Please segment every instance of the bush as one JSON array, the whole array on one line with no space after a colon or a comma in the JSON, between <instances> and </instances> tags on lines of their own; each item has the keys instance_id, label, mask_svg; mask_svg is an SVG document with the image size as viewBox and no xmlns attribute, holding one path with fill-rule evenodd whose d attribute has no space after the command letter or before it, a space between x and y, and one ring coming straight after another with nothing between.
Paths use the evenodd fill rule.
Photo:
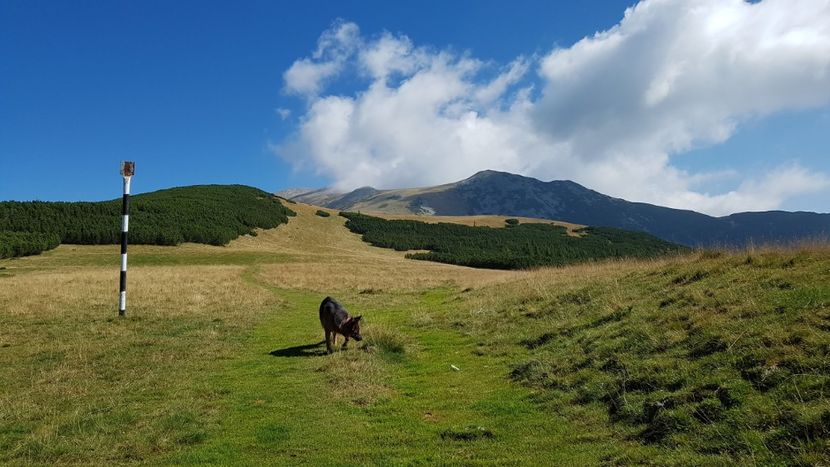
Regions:
<instances>
[{"instance_id":1,"label":"bush","mask_svg":"<svg viewBox=\"0 0 830 467\"><path fill-rule=\"evenodd\" d=\"M317 216L322 217L330 217L330 213L327 212L322 210L317 210L316 213Z\"/></svg>"}]
</instances>

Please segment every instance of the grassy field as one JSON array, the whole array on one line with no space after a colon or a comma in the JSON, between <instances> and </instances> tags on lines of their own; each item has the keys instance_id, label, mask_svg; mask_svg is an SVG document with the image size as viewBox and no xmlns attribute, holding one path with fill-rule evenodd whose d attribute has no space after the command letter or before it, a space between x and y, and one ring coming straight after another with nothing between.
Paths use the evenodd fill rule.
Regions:
<instances>
[{"instance_id":1,"label":"grassy field","mask_svg":"<svg viewBox=\"0 0 830 467\"><path fill-rule=\"evenodd\" d=\"M39 256L0 261L0 463L104 463L323 464L620 464L829 463L830 249L823 245L775 251L694 254L662 260L612 262L530 271L490 271L405 259L401 253L369 246L343 227L344 218L316 216L316 206L290 205L299 214L286 225L235 240L227 247L186 244L177 247L131 246L127 318L117 319L118 247L64 245ZM366 319L364 341L344 352L326 356L316 307L329 294Z\"/></svg>"}]
</instances>

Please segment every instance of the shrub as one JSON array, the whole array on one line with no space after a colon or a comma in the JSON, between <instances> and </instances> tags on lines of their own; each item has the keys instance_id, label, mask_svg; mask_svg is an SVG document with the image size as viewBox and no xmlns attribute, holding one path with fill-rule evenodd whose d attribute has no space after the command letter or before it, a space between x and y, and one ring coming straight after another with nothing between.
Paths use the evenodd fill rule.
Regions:
<instances>
[{"instance_id":1,"label":"shrub","mask_svg":"<svg viewBox=\"0 0 830 467\"><path fill-rule=\"evenodd\" d=\"M53 249L59 245L60 239L57 234L51 233L40 233L0 231L0 259L20 256L35 255L47 250Z\"/></svg>"}]
</instances>

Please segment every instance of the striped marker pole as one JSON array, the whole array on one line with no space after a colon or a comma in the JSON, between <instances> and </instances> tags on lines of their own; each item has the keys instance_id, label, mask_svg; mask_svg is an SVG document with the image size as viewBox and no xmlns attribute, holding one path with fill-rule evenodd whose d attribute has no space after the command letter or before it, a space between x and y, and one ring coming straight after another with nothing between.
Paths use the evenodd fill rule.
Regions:
<instances>
[{"instance_id":1,"label":"striped marker pole","mask_svg":"<svg viewBox=\"0 0 830 467\"><path fill-rule=\"evenodd\" d=\"M119 316L123 317L126 313L126 283L127 261L127 242L129 219L129 199L131 179L134 173L134 162L125 161L121 163L121 174L123 178L122 226L121 237L121 259L120 282L119 311Z\"/></svg>"}]
</instances>

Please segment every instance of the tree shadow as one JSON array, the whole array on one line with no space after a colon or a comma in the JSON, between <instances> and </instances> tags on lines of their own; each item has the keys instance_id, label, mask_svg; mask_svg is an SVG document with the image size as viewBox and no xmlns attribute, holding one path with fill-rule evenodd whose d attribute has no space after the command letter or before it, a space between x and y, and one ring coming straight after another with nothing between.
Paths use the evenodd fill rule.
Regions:
<instances>
[{"instance_id":1,"label":"tree shadow","mask_svg":"<svg viewBox=\"0 0 830 467\"><path fill-rule=\"evenodd\" d=\"M277 357L305 357L322 356L327 354L325 348L319 348L325 345L325 340L321 341L316 343L290 347L274 350L269 353L269 355Z\"/></svg>"}]
</instances>

